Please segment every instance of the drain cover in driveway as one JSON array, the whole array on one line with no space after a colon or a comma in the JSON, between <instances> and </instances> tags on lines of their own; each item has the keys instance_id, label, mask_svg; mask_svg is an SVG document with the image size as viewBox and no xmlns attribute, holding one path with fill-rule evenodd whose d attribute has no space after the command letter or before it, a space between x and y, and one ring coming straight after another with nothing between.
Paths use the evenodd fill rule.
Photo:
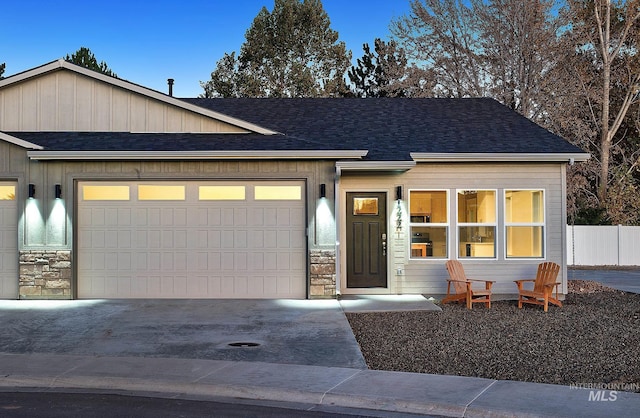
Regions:
<instances>
[{"instance_id":1,"label":"drain cover in driveway","mask_svg":"<svg viewBox=\"0 0 640 418\"><path fill-rule=\"evenodd\" d=\"M230 343L227 345L234 347L255 347L260 346L260 344L255 342L232 342L234 343Z\"/></svg>"}]
</instances>

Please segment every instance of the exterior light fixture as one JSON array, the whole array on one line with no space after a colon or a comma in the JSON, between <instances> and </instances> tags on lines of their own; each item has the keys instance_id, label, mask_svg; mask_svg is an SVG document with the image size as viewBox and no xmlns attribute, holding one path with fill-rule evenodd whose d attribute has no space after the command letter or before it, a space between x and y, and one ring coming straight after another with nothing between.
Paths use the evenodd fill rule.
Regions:
<instances>
[{"instance_id":1,"label":"exterior light fixture","mask_svg":"<svg viewBox=\"0 0 640 418\"><path fill-rule=\"evenodd\" d=\"M396 189L396 200L402 200L402 186L397 186Z\"/></svg>"},{"instance_id":2,"label":"exterior light fixture","mask_svg":"<svg viewBox=\"0 0 640 418\"><path fill-rule=\"evenodd\" d=\"M31 200L32 199L35 197L35 185L31 183L28 186L28 196Z\"/></svg>"},{"instance_id":3,"label":"exterior light fixture","mask_svg":"<svg viewBox=\"0 0 640 418\"><path fill-rule=\"evenodd\" d=\"M62 191L61 186L60 184L56 184L55 187L55 199L61 199L62 195Z\"/></svg>"},{"instance_id":4,"label":"exterior light fixture","mask_svg":"<svg viewBox=\"0 0 640 418\"><path fill-rule=\"evenodd\" d=\"M325 198L326 196L326 184L322 183L321 185L320 183L320 196L321 198Z\"/></svg>"}]
</instances>

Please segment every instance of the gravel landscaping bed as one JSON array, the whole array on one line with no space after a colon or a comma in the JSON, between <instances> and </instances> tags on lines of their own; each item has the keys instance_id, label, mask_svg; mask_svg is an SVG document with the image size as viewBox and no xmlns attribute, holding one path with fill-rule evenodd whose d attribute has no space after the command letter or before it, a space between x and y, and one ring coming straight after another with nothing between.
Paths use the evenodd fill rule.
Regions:
<instances>
[{"instance_id":1,"label":"gravel landscaping bed","mask_svg":"<svg viewBox=\"0 0 640 418\"><path fill-rule=\"evenodd\" d=\"M368 366L372 369L479 377L497 379L568 385L573 384L617 384L624 389L640 392L640 295L618 291L590 281L570 280L569 293L561 309L551 304L546 314L541 306L525 305L520 311L516 301L495 301L490 310L479 304L468 310L461 304L441 304L442 312L413 311L408 312L356 313L346 314Z\"/></svg>"}]
</instances>

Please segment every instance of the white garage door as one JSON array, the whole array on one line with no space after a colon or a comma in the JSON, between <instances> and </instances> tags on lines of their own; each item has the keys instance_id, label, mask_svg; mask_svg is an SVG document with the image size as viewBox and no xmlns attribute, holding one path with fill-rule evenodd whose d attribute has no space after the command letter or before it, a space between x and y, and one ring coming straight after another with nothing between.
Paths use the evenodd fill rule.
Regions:
<instances>
[{"instance_id":1,"label":"white garage door","mask_svg":"<svg viewBox=\"0 0 640 418\"><path fill-rule=\"evenodd\" d=\"M0 182L0 298L7 299L16 299L18 296L18 251L17 222L18 218L17 213L16 186L16 182Z\"/></svg>"},{"instance_id":2,"label":"white garage door","mask_svg":"<svg viewBox=\"0 0 640 418\"><path fill-rule=\"evenodd\" d=\"M78 215L77 256L78 298L306 298L306 255L304 182L244 182L79 182L78 187Z\"/></svg>"}]
</instances>

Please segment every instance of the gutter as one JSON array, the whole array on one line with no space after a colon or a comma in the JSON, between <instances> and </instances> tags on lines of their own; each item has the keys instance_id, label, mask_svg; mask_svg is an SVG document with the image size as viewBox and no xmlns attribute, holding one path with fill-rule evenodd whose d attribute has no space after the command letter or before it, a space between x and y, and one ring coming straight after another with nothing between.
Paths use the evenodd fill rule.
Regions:
<instances>
[{"instance_id":1,"label":"gutter","mask_svg":"<svg viewBox=\"0 0 640 418\"><path fill-rule=\"evenodd\" d=\"M410 156L416 162L517 162L566 162L570 163L587 161L592 156L588 153L411 153Z\"/></svg>"},{"instance_id":2,"label":"gutter","mask_svg":"<svg viewBox=\"0 0 640 418\"><path fill-rule=\"evenodd\" d=\"M336 170L339 178L341 171L407 171L416 166L416 161L338 161L336 164Z\"/></svg>"},{"instance_id":3,"label":"gutter","mask_svg":"<svg viewBox=\"0 0 640 418\"><path fill-rule=\"evenodd\" d=\"M367 150L350 150L346 151L336 150L326 150L310 151L306 150L284 151L267 150L263 151L55 151L33 150L26 153L31 160L175 160L220 159L303 159L322 159L361 158L367 155Z\"/></svg>"}]
</instances>

